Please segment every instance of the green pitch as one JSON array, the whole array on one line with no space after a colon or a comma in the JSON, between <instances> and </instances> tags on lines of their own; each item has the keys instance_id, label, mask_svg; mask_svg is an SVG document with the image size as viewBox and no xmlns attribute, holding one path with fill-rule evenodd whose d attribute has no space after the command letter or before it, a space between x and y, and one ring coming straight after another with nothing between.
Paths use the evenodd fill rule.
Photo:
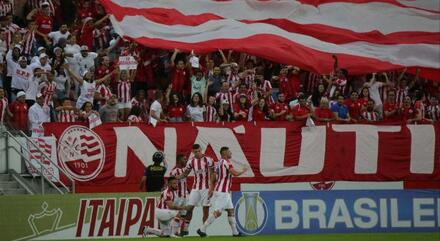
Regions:
<instances>
[{"instance_id":1,"label":"green pitch","mask_svg":"<svg viewBox=\"0 0 440 241\"><path fill-rule=\"evenodd\" d=\"M181 240L196 241L194 240L221 241L231 241L235 240L252 241L280 241L284 240L293 241L440 241L440 229L438 233L381 233L349 234L324 234L302 235L268 235L250 236L237 238L231 237L210 236L203 239L199 237L186 237ZM127 240L133 241L148 240L167 240L163 238L151 238L149 237L144 239L139 238L135 239L124 239ZM107 239L110 240L123 240L121 239ZM175 239L169 239L172 240L177 240Z\"/></svg>"}]
</instances>

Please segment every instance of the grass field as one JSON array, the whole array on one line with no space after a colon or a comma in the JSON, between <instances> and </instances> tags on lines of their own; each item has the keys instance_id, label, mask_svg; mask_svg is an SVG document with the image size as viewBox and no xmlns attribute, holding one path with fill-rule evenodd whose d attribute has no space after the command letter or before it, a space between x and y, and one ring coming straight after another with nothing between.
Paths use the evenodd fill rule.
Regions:
<instances>
[{"instance_id":1,"label":"grass field","mask_svg":"<svg viewBox=\"0 0 440 241\"><path fill-rule=\"evenodd\" d=\"M211 236L203 239L211 241L230 241L234 240L253 241L282 241L286 240L291 241L440 241L440 231L437 233L375 233L367 234L369 233L361 234L332 234L294 235L264 235L240 237L240 238L229 237ZM148 237L143 239L141 238L131 239L127 239L131 241L144 240L164 240L164 238L156 238ZM201 240L201 237L186 237L182 240ZM110 240L123 240L121 239L107 239Z\"/></svg>"}]
</instances>

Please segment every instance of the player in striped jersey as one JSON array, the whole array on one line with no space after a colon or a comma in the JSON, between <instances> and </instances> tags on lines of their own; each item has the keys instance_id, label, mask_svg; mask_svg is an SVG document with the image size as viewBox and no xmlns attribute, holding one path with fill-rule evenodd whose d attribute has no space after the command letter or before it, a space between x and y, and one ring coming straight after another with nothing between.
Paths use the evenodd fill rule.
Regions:
<instances>
[{"instance_id":1,"label":"player in striped jersey","mask_svg":"<svg viewBox=\"0 0 440 241\"><path fill-rule=\"evenodd\" d=\"M180 206L185 206L187 202L188 190L186 177L178 180L178 186L176 192L176 204ZM183 154L179 154L176 158L176 166L171 170L170 175L171 176L178 176L182 174L186 165L187 161L184 155ZM184 228L188 226L188 221L182 219L179 226L182 228L181 233L180 231L181 236L188 235L188 231ZM179 213L183 216L187 213L184 210Z\"/></svg>"},{"instance_id":2,"label":"player in striped jersey","mask_svg":"<svg viewBox=\"0 0 440 241\"><path fill-rule=\"evenodd\" d=\"M174 177L168 177L168 187L161 193L160 198L155 210L155 215L159 222L159 229L152 228L145 226L143 230L143 237L149 234L156 235L162 237L174 237L179 227L178 222L180 218L179 211L185 210L186 206L181 206L176 204L176 191L178 187L178 180Z\"/></svg>"},{"instance_id":3,"label":"player in striped jersey","mask_svg":"<svg viewBox=\"0 0 440 241\"><path fill-rule=\"evenodd\" d=\"M178 179L186 178L192 170L194 174L194 180L192 189L189 196L188 205L188 211L186 217L187 223L191 222L192 216L192 212L195 206L202 204L203 208L203 223L207 220L209 213L209 205L210 207L209 199L212 195L214 188L213 183L215 178L214 167L214 163L212 159L204 155L202 152L201 146L198 144L194 144L192 147L192 153L194 157L188 161L183 173L175 177ZM187 225L184 229L184 231L187 231Z\"/></svg>"},{"instance_id":4,"label":"player in striped jersey","mask_svg":"<svg viewBox=\"0 0 440 241\"><path fill-rule=\"evenodd\" d=\"M234 209L231 197L232 176L239 176L246 172L249 168L245 167L240 171L236 170L233 166L230 160L231 160L232 154L228 147L223 147L219 150L222 158L216 166L216 172L218 177L217 182L215 186L215 190L212 201L212 206L214 207L214 211L204 223L196 232L202 237L207 237L206 231L207 227L214 222L215 219L221 216L222 211L227 211L228 215L228 220L232 230L233 236L243 236L238 232L234 215Z\"/></svg>"}]
</instances>

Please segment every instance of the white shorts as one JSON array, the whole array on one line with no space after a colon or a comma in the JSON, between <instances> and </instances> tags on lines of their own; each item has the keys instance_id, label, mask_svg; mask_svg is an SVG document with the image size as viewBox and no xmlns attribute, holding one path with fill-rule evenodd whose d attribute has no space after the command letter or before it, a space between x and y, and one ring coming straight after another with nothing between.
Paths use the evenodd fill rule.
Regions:
<instances>
[{"instance_id":1,"label":"white shorts","mask_svg":"<svg viewBox=\"0 0 440 241\"><path fill-rule=\"evenodd\" d=\"M220 192L214 192L212 199L212 205L215 211L223 211L227 209L234 209L230 193Z\"/></svg>"},{"instance_id":2,"label":"white shorts","mask_svg":"<svg viewBox=\"0 0 440 241\"><path fill-rule=\"evenodd\" d=\"M171 220L178 215L179 210L164 209L156 208L155 211L156 218L162 223L163 222L167 222Z\"/></svg>"},{"instance_id":3,"label":"white shorts","mask_svg":"<svg viewBox=\"0 0 440 241\"><path fill-rule=\"evenodd\" d=\"M185 206L187 203L187 199L182 197L183 198L179 197L176 197L175 200L175 204L179 206ZM185 215L186 214L186 210L181 210L178 212L182 215Z\"/></svg>"},{"instance_id":4,"label":"white shorts","mask_svg":"<svg viewBox=\"0 0 440 241\"><path fill-rule=\"evenodd\" d=\"M192 189L190 193L188 203L186 203L190 206L200 206L198 205L202 204L202 206L210 206L210 204L208 196L208 191L209 190L205 189L200 190Z\"/></svg>"},{"instance_id":5,"label":"white shorts","mask_svg":"<svg viewBox=\"0 0 440 241\"><path fill-rule=\"evenodd\" d=\"M128 109L132 108L132 106L131 102L119 102L118 105L118 109Z\"/></svg>"}]
</instances>

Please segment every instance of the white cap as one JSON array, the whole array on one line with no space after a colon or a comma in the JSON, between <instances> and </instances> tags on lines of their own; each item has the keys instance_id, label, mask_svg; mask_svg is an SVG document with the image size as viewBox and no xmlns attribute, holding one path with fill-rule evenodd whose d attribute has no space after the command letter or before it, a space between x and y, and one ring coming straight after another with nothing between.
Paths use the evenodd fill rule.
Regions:
<instances>
[{"instance_id":1,"label":"white cap","mask_svg":"<svg viewBox=\"0 0 440 241\"><path fill-rule=\"evenodd\" d=\"M13 47L16 48L20 49L20 52L22 50L22 46L19 44L17 44Z\"/></svg>"},{"instance_id":2,"label":"white cap","mask_svg":"<svg viewBox=\"0 0 440 241\"><path fill-rule=\"evenodd\" d=\"M40 54L39 56L40 60L42 58L48 57L48 55L44 53Z\"/></svg>"},{"instance_id":3,"label":"white cap","mask_svg":"<svg viewBox=\"0 0 440 241\"><path fill-rule=\"evenodd\" d=\"M89 50L88 46L84 45L82 45L80 49L82 51L88 51Z\"/></svg>"},{"instance_id":4,"label":"white cap","mask_svg":"<svg viewBox=\"0 0 440 241\"><path fill-rule=\"evenodd\" d=\"M44 96L40 93L37 93L36 98L40 98Z\"/></svg>"},{"instance_id":5,"label":"white cap","mask_svg":"<svg viewBox=\"0 0 440 241\"><path fill-rule=\"evenodd\" d=\"M21 97L26 95L27 94L23 91L21 91L17 93L17 98Z\"/></svg>"},{"instance_id":6,"label":"white cap","mask_svg":"<svg viewBox=\"0 0 440 241\"><path fill-rule=\"evenodd\" d=\"M24 56L20 56L18 60L19 61L26 61L27 63L27 58Z\"/></svg>"},{"instance_id":7,"label":"white cap","mask_svg":"<svg viewBox=\"0 0 440 241\"><path fill-rule=\"evenodd\" d=\"M195 56L192 56L189 60L191 64L192 67L195 68L199 68L200 66L199 62L199 58Z\"/></svg>"},{"instance_id":8,"label":"white cap","mask_svg":"<svg viewBox=\"0 0 440 241\"><path fill-rule=\"evenodd\" d=\"M47 1L45 1L40 4L41 8L43 6L50 6L50 3Z\"/></svg>"},{"instance_id":9,"label":"white cap","mask_svg":"<svg viewBox=\"0 0 440 241\"><path fill-rule=\"evenodd\" d=\"M83 72L83 76L82 74L83 78L84 78L86 74L90 73L88 72L90 71L86 70Z\"/></svg>"},{"instance_id":10,"label":"white cap","mask_svg":"<svg viewBox=\"0 0 440 241\"><path fill-rule=\"evenodd\" d=\"M54 54L57 50L61 50L62 52L62 48L58 47L55 47L53 50Z\"/></svg>"},{"instance_id":11,"label":"white cap","mask_svg":"<svg viewBox=\"0 0 440 241\"><path fill-rule=\"evenodd\" d=\"M40 47L36 50L39 52L43 50L46 50L46 48L41 46L42 47Z\"/></svg>"}]
</instances>

